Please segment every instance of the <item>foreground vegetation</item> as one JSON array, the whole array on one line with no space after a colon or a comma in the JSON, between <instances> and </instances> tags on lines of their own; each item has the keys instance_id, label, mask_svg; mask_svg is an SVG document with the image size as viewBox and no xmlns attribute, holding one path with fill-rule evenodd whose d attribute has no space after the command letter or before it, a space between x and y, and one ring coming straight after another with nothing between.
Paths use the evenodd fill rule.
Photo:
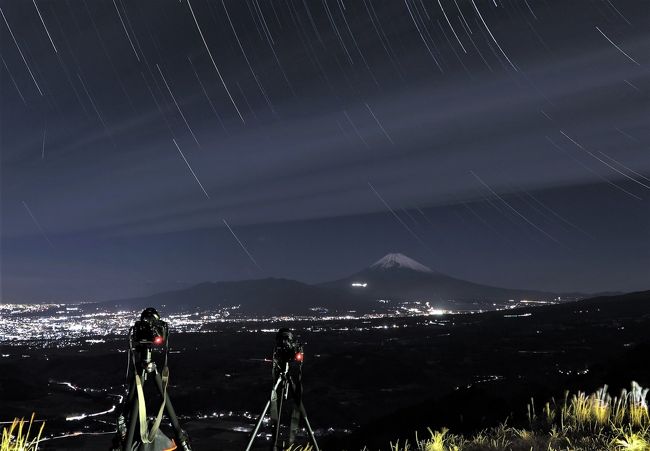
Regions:
<instances>
[{"instance_id":1,"label":"foreground vegetation","mask_svg":"<svg viewBox=\"0 0 650 451\"><path fill-rule=\"evenodd\" d=\"M37 434L30 438L32 430L32 426L34 426L34 414L33 414L28 423L23 419L16 418L8 427L3 428L0 446L0 451L36 451L42 434L45 423L43 421Z\"/></svg>"},{"instance_id":2,"label":"foreground vegetation","mask_svg":"<svg viewBox=\"0 0 650 451\"><path fill-rule=\"evenodd\" d=\"M515 428L504 423L497 427L482 431L470 437L450 433L447 429L435 431L430 430L427 438L421 439L416 435L413 441L391 443L388 448L392 451L465 451L494 450L529 451L534 450L557 451L650 451L650 417L648 409L648 391L633 381L630 390L624 390L617 396L611 397L606 386L589 395L583 392L571 395L567 391L562 401L550 400L539 410L532 399L528 407L528 428ZM36 451L44 426L43 422L37 434L30 438L35 419L33 414L30 421L16 419L7 427L3 429L0 451ZM293 451L314 451L308 447L289 447Z\"/></svg>"},{"instance_id":3,"label":"foreground vegetation","mask_svg":"<svg viewBox=\"0 0 650 451\"><path fill-rule=\"evenodd\" d=\"M647 401L648 390L633 382L630 390L623 390L619 396L611 397L606 386L589 395L583 392L571 395L567 392L561 402L551 401L545 404L541 410L536 409L533 399L528 406L528 415L529 427L520 429L503 424L495 428L484 430L470 437L453 434L447 429L435 431L430 430L427 438L421 439L416 435L413 441L391 443L387 449L391 451L495 451L499 450L522 451L650 451L650 420ZM293 451L314 451L310 446L302 448L289 448Z\"/></svg>"},{"instance_id":4,"label":"foreground vegetation","mask_svg":"<svg viewBox=\"0 0 650 451\"><path fill-rule=\"evenodd\" d=\"M650 450L650 421L647 402L648 391L633 381L631 390L623 390L619 396L611 397L606 386L589 395L583 392L571 395L567 392L563 400L559 403L553 400L545 404L541 410L536 409L533 399L528 406L528 415L529 427L525 429L510 427L504 423L498 427L482 431L471 437L467 437L451 434L446 428L439 431L429 431L431 436L422 440L416 437L413 443L395 443L390 445L391 451L456 451L497 450L528 451L533 450L562 451L591 451L608 450L645 451Z\"/></svg>"}]
</instances>

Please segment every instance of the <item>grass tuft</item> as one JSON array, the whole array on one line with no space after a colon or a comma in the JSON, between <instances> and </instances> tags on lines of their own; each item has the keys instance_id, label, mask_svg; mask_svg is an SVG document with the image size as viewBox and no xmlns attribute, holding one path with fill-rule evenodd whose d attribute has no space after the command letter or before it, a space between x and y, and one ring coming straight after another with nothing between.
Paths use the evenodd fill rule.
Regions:
<instances>
[{"instance_id":1,"label":"grass tuft","mask_svg":"<svg viewBox=\"0 0 650 451\"><path fill-rule=\"evenodd\" d=\"M650 451L650 421L647 402L648 389L643 389L639 384L632 382L631 391L623 390L619 396L612 398L606 385L589 395L581 391L572 396L567 392L562 402L558 404L553 400L545 404L538 416L533 399L528 406L527 414L530 425L528 429L517 429L504 423L494 428L484 430L470 437L451 434L446 428L439 431L430 431L430 438L423 440L417 440L413 446L408 443L401 445L397 442L390 447L391 451L495 451L499 450L522 451L538 450L555 451Z\"/></svg>"},{"instance_id":2,"label":"grass tuft","mask_svg":"<svg viewBox=\"0 0 650 451\"><path fill-rule=\"evenodd\" d=\"M38 432L34 437L30 438L30 436L34 422L35 415L33 413L28 423L27 423L25 419L14 419L10 426L2 429L2 436L0 444L0 451L37 451L40 440L45 424L43 421Z\"/></svg>"},{"instance_id":3,"label":"grass tuft","mask_svg":"<svg viewBox=\"0 0 650 451\"><path fill-rule=\"evenodd\" d=\"M632 382L630 391L624 390L616 398L611 396L606 385L589 395L581 391L572 396L567 391L561 403L552 400L545 404L539 415L536 411L534 400L529 403L527 411L530 428L520 429L508 426L505 422L494 428L483 430L470 437L453 434L446 428L436 431L429 429L429 438L419 439L416 433L414 443L408 441L391 443L388 448L391 451L538 451L650 451L650 419L647 401L648 391L635 382ZM305 447L291 447L286 451L314 451L309 445Z\"/></svg>"}]
</instances>

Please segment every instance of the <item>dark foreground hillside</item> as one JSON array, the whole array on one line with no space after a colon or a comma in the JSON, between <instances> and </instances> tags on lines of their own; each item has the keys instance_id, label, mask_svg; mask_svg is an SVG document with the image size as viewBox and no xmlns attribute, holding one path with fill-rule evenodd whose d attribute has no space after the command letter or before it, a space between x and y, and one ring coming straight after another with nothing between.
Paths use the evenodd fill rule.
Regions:
<instances>
[{"instance_id":1,"label":"dark foreground hillside","mask_svg":"<svg viewBox=\"0 0 650 451\"><path fill-rule=\"evenodd\" d=\"M554 396L560 400L565 390L594 390L607 382L614 394L634 380L647 387L650 383L648 332L650 328L650 292L584 301L571 304L468 315L388 319L305 322L285 324L299 331L307 353L304 366L305 403L325 449L387 449L389 441L427 436L426 428L449 427L453 433L466 433L497 425L508 418L511 425L526 425L526 407L531 397L542 402ZM264 406L271 384L268 359L273 345L273 332L280 324L258 323L209 323L200 334L173 334L170 361L173 400L198 449L242 450L250 420L240 415L247 411L255 414ZM125 337L102 337L103 343L81 340L67 347L40 349L0 345L0 353L9 356L0 360L0 419L31 414L32 410L48 420L46 433L81 432L109 432L114 419L111 414L65 422L65 417L108 410L122 389L125 366ZM103 449L110 436L82 435L44 443L43 449ZM93 390L72 390L66 383ZM331 427L337 432L331 437L325 432Z\"/></svg>"},{"instance_id":2,"label":"dark foreground hillside","mask_svg":"<svg viewBox=\"0 0 650 451\"><path fill-rule=\"evenodd\" d=\"M449 352L456 353L457 360L448 364L450 373L462 367L479 374L493 373L479 382L447 391L434 383L421 401L364 424L351 436L336 443L336 447L355 449L367 445L371 448L385 447L387 442L408 439L412 442L416 432L421 437L428 437L427 428L450 428L452 432L470 434L507 421L511 425L526 427L528 423L527 407L532 397L543 403L552 398L562 400L566 391L594 390L607 383L615 395L633 380L644 386L650 386L650 291L619 296L595 298L568 304L518 310L510 312L490 312L469 320L457 330L455 345L449 348Z\"/></svg>"}]
</instances>

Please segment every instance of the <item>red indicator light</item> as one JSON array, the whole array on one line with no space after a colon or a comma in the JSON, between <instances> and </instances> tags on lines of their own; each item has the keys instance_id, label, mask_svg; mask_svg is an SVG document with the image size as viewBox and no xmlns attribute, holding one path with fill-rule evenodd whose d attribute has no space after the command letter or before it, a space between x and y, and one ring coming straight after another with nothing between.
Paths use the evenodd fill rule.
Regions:
<instances>
[{"instance_id":1,"label":"red indicator light","mask_svg":"<svg viewBox=\"0 0 650 451\"><path fill-rule=\"evenodd\" d=\"M304 354L302 352L298 352L297 354L296 352L294 359L298 362L302 362L304 359Z\"/></svg>"},{"instance_id":2,"label":"red indicator light","mask_svg":"<svg viewBox=\"0 0 650 451\"><path fill-rule=\"evenodd\" d=\"M161 336L156 336L153 341L154 344L158 346L163 344L164 342L164 338Z\"/></svg>"}]
</instances>

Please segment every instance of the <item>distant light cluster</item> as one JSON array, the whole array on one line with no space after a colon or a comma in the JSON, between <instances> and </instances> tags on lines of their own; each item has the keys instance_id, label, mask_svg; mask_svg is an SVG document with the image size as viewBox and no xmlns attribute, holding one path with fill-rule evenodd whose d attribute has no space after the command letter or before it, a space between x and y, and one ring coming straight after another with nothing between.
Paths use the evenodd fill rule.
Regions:
<instances>
[{"instance_id":1,"label":"distant light cluster","mask_svg":"<svg viewBox=\"0 0 650 451\"><path fill-rule=\"evenodd\" d=\"M54 346L63 347L83 337L102 336L108 336L126 333L136 317L137 312L121 311L116 312L100 311L88 311L83 304L77 305L51 304L1 304L0 309L0 342L5 343L41 340L51 342Z\"/></svg>"},{"instance_id":2,"label":"distant light cluster","mask_svg":"<svg viewBox=\"0 0 650 451\"><path fill-rule=\"evenodd\" d=\"M66 305L62 304L0 304L0 343L16 343L23 344L27 341L40 341L47 342L56 347L64 347L82 339L91 344L105 341L101 339L95 339L87 337L100 337L123 336L127 334L129 329L139 317L141 310L122 310L116 311L102 310L89 304ZM175 332L198 332L205 323L225 320L230 314L222 309L215 311L184 313L168 315L165 319L171 323Z\"/></svg>"},{"instance_id":3,"label":"distant light cluster","mask_svg":"<svg viewBox=\"0 0 650 451\"><path fill-rule=\"evenodd\" d=\"M140 310L123 310L117 311L101 310L88 304L69 305L61 304L0 304L0 344L25 344L30 341L53 347L64 347L72 345L82 340L89 344L105 342L104 337L125 336L140 314ZM176 333L201 332L211 332L210 324L229 323L307 321L319 320L324 321L349 320L364 318L370 319L392 316L402 316L406 311L399 313L358 315L354 312L337 315L324 315L321 309L316 309L313 314L306 316L287 315L263 318L247 317L237 317L228 311L234 309L218 309L195 312L172 314L163 317L171 325ZM244 331L258 332L259 328L255 327ZM276 331L272 327L267 331Z\"/></svg>"},{"instance_id":4,"label":"distant light cluster","mask_svg":"<svg viewBox=\"0 0 650 451\"><path fill-rule=\"evenodd\" d=\"M114 311L100 308L91 304L0 304L0 343L24 345L31 341L40 346L64 347L76 344L81 340L88 344L103 343L107 337L125 336L140 314L140 310L124 310ZM280 322L362 320L416 316L436 316L480 313L487 310L507 310L551 303L556 301L511 300L503 303L487 303L478 301L465 308L446 309L427 301L395 301L383 299L377 301L377 310L373 313L362 314L354 310L332 314L324 307L312 307L310 315L287 315L268 317L248 317L239 312L240 306L223 307L215 309L171 314L164 317L170 324L176 333L210 333L222 323L275 323ZM242 332L260 332L275 331L275 328L261 328L257 325L242 328ZM504 315L508 317L531 316L530 312L519 315ZM454 300L449 300L444 305L454 305ZM367 328L361 327L355 330L363 330Z\"/></svg>"}]
</instances>

